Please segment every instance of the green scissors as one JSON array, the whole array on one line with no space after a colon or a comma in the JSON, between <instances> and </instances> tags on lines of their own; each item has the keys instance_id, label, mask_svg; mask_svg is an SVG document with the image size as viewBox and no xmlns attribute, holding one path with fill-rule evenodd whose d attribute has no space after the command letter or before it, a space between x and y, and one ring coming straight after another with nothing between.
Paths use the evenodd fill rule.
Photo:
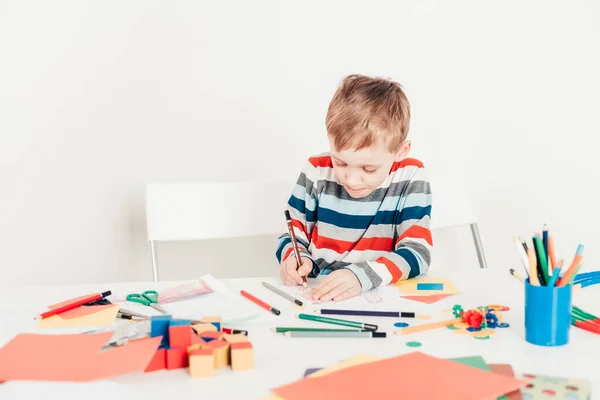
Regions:
<instances>
[{"instance_id":1,"label":"green scissors","mask_svg":"<svg viewBox=\"0 0 600 400\"><path fill-rule=\"evenodd\" d=\"M138 293L127 294L126 299L129 301L139 303L153 308L162 313L167 314L167 311L158 305L158 292L151 290L147 290L140 294Z\"/></svg>"}]
</instances>

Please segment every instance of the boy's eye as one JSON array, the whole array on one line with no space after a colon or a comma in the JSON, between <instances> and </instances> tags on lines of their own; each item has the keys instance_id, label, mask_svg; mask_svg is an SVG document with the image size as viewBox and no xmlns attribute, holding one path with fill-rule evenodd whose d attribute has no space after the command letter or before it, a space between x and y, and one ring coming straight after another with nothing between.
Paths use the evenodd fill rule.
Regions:
<instances>
[{"instance_id":1,"label":"boy's eye","mask_svg":"<svg viewBox=\"0 0 600 400\"><path fill-rule=\"evenodd\" d=\"M378 170L377 169L373 169L363 168L363 170L367 173L372 174L370 173L374 173Z\"/></svg>"},{"instance_id":2,"label":"boy's eye","mask_svg":"<svg viewBox=\"0 0 600 400\"><path fill-rule=\"evenodd\" d=\"M344 167L347 165L338 161L335 160L333 161L334 165L335 165L339 167Z\"/></svg>"}]
</instances>

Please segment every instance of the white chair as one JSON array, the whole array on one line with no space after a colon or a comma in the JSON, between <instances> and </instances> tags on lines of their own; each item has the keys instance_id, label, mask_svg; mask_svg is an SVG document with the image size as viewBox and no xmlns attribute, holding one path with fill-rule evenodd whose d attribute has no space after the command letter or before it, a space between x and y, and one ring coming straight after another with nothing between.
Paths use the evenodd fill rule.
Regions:
<instances>
[{"instance_id":1,"label":"white chair","mask_svg":"<svg viewBox=\"0 0 600 400\"><path fill-rule=\"evenodd\" d=\"M284 208L294 188L295 181L265 181L261 182L233 182L211 183L173 184L154 183L146 185L146 207L147 237L150 244L154 281L159 279L157 256L157 243L163 241L205 240L209 239L232 238L280 234L286 231ZM433 203L432 212L432 230L459 226L470 225L481 269L487 267L476 220L466 188L457 186L456 182L431 180Z\"/></svg>"}]
</instances>

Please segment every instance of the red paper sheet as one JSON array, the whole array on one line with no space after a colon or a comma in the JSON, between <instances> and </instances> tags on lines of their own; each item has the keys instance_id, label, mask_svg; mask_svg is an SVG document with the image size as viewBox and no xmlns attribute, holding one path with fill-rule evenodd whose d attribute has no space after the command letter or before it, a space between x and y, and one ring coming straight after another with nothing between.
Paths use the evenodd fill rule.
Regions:
<instances>
[{"instance_id":1,"label":"red paper sheet","mask_svg":"<svg viewBox=\"0 0 600 400\"><path fill-rule=\"evenodd\" d=\"M399 296L402 298L420 302L428 304L431 304L453 295L449 294L437 294L439 295L419 296Z\"/></svg>"},{"instance_id":2,"label":"red paper sheet","mask_svg":"<svg viewBox=\"0 0 600 400\"><path fill-rule=\"evenodd\" d=\"M506 376L513 377L515 376L512 366L509 364L488 364L488 365L492 372ZM522 400L523 398L520 390L505 394L509 400Z\"/></svg>"},{"instance_id":3,"label":"red paper sheet","mask_svg":"<svg viewBox=\"0 0 600 400\"><path fill-rule=\"evenodd\" d=\"M114 332L105 332L96 334L54 335L26 334L18 335L0 350L0 380L75 381L87 381L134 372L142 372L149 363L160 343L161 337L143 339L132 341L125 345L105 351L100 351L101 347L109 340Z\"/></svg>"},{"instance_id":4,"label":"red paper sheet","mask_svg":"<svg viewBox=\"0 0 600 400\"><path fill-rule=\"evenodd\" d=\"M451 361L437 358L418 352L411 353L349 368L311 379L302 379L294 383L273 389L273 392L287 400L329 400L334 398L348 400L376 399L381 400L404 398L414 400L446 399L451 400L493 400L502 395L524 386L527 382L485 371Z\"/></svg>"}]
</instances>

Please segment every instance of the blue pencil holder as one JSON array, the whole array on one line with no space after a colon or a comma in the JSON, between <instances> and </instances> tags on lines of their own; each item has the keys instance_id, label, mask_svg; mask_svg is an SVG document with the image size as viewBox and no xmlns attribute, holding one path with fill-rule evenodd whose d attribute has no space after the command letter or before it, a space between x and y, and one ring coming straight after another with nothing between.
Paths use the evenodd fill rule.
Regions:
<instances>
[{"instance_id":1,"label":"blue pencil holder","mask_svg":"<svg viewBox=\"0 0 600 400\"><path fill-rule=\"evenodd\" d=\"M526 341L533 344L541 346L561 346L567 344L569 340L569 333L571 324L572 296L572 284L562 287L552 287L531 285L528 278L525 283L525 333Z\"/></svg>"}]
</instances>

